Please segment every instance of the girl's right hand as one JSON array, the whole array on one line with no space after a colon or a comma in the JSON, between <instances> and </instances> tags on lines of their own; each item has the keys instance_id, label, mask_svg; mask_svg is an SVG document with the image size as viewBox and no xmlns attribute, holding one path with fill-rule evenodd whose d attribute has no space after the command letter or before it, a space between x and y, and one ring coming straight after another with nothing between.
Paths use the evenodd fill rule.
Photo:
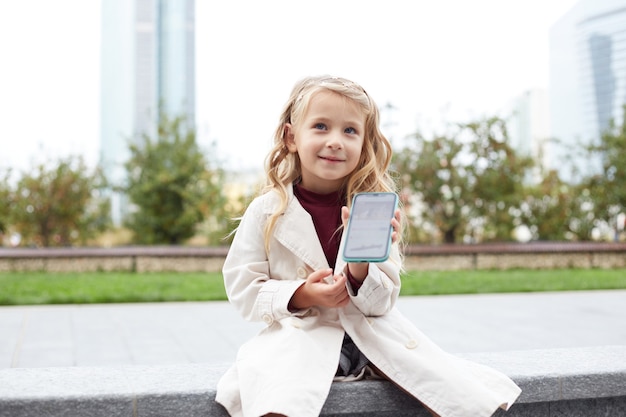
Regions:
<instances>
[{"instance_id":1,"label":"girl's right hand","mask_svg":"<svg viewBox=\"0 0 626 417\"><path fill-rule=\"evenodd\" d=\"M347 278L342 274L333 276L333 283L328 283L324 280L333 274L332 269L321 269L310 274L303 285L296 290L289 303L289 310L295 310L304 309L316 306L320 306L334 308L344 307L349 301L349 295L346 286L346 282Z\"/></svg>"}]
</instances>

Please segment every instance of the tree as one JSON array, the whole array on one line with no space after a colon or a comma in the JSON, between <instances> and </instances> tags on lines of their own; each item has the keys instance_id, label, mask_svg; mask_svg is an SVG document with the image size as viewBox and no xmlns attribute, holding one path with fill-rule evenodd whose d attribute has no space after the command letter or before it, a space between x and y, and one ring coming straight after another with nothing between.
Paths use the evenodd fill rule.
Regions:
<instances>
[{"instance_id":1,"label":"tree","mask_svg":"<svg viewBox=\"0 0 626 417\"><path fill-rule=\"evenodd\" d=\"M106 185L106 181L98 167L90 172L81 157L60 158L56 163L42 163L30 171L35 174L23 173L17 184L12 200L11 218L14 228L21 234L23 244L41 246L69 246L77 243L84 244L108 227L109 205L101 196L100 192Z\"/></svg>"},{"instance_id":2,"label":"tree","mask_svg":"<svg viewBox=\"0 0 626 417\"><path fill-rule=\"evenodd\" d=\"M626 155L626 104L623 108L623 120L620 126L615 120L611 120L609 127L601 134L599 140L586 148L589 158L599 158L601 162L600 172L583 179L581 187L588 190L595 215L599 221L605 221L615 227L618 213L626 211L626 159L623 155Z\"/></svg>"},{"instance_id":3,"label":"tree","mask_svg":"<svg viewBox=\"0 0 626 417\"><path fill-rule=\"evenodd\" d=\"M183 116L170 117L162 111L158 126L157 138L152 139L148 134L143 134L139 143L130 145L131 157L125 165L128 175L128 181L125 191L136 209L124 223L133 231L135 243L145 244L180 244L195 234L197 226L211 213L220 211L212 209L222 206L223 198L221 194L222 184L222 175L220 169L210 170L206 161L196 142L195 130L187 125L187 119Z\"/></svg>"},{"instance_id":4,"label":"tree","mask_svg":"<svg viewBox=\"0 0 626 417\"><path fill-rule=\"evenodd\" d=\"M6 233L11 222L9 218L11 211L11 197L12 191L10 186L9 179L11 174L11 170L6 170L0 173L0 244L2 241L2 236Z\"/></svg>"},{"instance_id":5,"label":"tree","mask_svg":"<svg viewBox=\"0 0 626 417\"><path fill-rule=\"evenodd\" d=\"M419 210L422 229L430 224L435 226L441 233L445 242L450 243L455 243L458 230L462 230L470 220L466 207L471 192L462 160L463 145L458 143L453 136L445 135L436 136L431 140L426 139L423 135L417 133L412 136L413 143L398 152L394 158L395 170L400 173L401 187L416 195L418 206L425 205L424 210Z\"/></svg>"},{"instance_id":6,"label":"tree","mask_svg":"<svg viewBox=\"0 0 626 417\"><path fill-rule=\"evenodd\" d=\"M519 204L524 194L524 182L528 172L533 166L533 160L528 156L520 156L509 144L509 138L505 120L493 117L461 125L462 133L468 134L469 152L472 162L467 167L467 171L472 190L472 212L485 220L483 225L485 237L490 240L510 240L519 215Z\"/></svg>"},{"instance_id":7,"label":"tree","mask_svg":"<svg viewBox=\"0 0 626 417\"><path fill-rule=\"evenodd\" d=\"M402 186L417 197L417 203L425 206L420 211L422 226L432 224L437 228L446 243L456 243L464 234L475 241L484 238L494 240L509 240L517 223L514 218L519 215L518 204L523 193L523 180L532 164L531 158L518 156L509 145L505 121L496 117L465 124L452 125L446 134L433 136L430 140L418 133L413 136L414 141L397 153L394 160L395 168L400 174Z\"/></svg>"},{"instance_id":8,"label":"tree","mask_svg":"<svg viewBox=\"0 0 626 417\"><path fill-rule=\"evenodd\" d=\"M586 217L582 217L580 222L573 221L573 208L578 200L572 186L565 183L560 179L556 171L550 171L543 178L539 184L527 186L524 198L520 205L521 223L529 228L532 240L564 240L572 238L572 227L577 232L584 233L583 229L587 228L587 223L581 220Z\"/></svg>"}]
</instances>

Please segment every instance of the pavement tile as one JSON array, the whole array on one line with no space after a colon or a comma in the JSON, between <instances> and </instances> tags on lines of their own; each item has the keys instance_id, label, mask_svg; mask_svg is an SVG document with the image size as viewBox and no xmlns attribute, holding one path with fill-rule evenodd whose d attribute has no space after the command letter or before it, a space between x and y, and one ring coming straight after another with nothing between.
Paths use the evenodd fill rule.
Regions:
<instances>
[{"instance_id":1,"label":"pavement tile","mask_svg":"<svg viewBox=\"0 0 626 417\"><path fill-rule=\"evenodd\" d=\"M0 307L0 369L15 367L152 365L168 365L202 363L233 363L238 347L265 326L261 323L247 323L228 302L190 302L186 303L163 303ZM412 322L444 349L453 353L489 352L615 345L626 345L626 290L605 291L401 297L396 305Z\"/></svg>"}]
</instances>

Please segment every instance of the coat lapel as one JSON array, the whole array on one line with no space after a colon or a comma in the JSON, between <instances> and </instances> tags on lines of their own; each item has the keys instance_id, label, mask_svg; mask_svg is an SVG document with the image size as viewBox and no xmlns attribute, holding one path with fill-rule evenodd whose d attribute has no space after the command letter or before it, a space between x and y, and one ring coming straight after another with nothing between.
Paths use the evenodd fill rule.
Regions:
<instances>
[{"instance_id":1,"label":"coat lapel","mask_svg":"<svg viewBox=\"0 0 626 417\"><path fill-rule=\"evenodd\" d=\"M278 241L302 260L314 270L329 267L310 214L302 207L296 198L292 196L290 202L284 214L277 223L275 236Z\"/></svg>"},{"instance_id":2,"label":"coat lapel","mask_svg":"<svg viewBox=\"0 0 626 417\"><path fill-rule=\"evenodd\" d=\"M287 188L288 194L289 202L285 211L281 217L277 220L274 236L286 249L290 251L314 270L329 267L328 263L310 215L301 205L294 195L292 185ZM273 198L270 198L265 208L267 214L273 213L279 203L276 193Z\"/></svg>"}]
</instances>

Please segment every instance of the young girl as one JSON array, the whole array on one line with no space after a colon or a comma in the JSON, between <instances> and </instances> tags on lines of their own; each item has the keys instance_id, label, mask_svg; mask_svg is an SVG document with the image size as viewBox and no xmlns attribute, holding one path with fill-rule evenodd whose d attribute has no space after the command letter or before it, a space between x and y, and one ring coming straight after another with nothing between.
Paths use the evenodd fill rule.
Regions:
<instances>
[{"instance_id":1,"label":"young girl","mask_svg":"<svg viewBox=\"0 0 626 417\"><path fill-rule=\"evenodd\" d=\"M508 410L521 391L507 376L490 368L460 359L444 352L424 335L394 307L400 291L401 258L399 248L401 229L399 211L390 222L394 229L390 259L380 263L345 263L338 254L342 243L342 228L348 220L350 202L356 192L396 191L387 171L391 157L391 146L379 129L379 115L376 105L362 87L346 79L325 76L307 78L296 84L282 114L275 136L275 142L266 162L267 186L263 193L250 204L241 220L223 268L224 282L229 299L247 320L264 321L268 326L239 349L236 362L219 381L216 399L233 416L280 415L294 417L318 416L334 380L356 380L371 375L387 378L418 399L435 415L446 417L491 416L499 406Z\"/></svg>"}]
</instances>

